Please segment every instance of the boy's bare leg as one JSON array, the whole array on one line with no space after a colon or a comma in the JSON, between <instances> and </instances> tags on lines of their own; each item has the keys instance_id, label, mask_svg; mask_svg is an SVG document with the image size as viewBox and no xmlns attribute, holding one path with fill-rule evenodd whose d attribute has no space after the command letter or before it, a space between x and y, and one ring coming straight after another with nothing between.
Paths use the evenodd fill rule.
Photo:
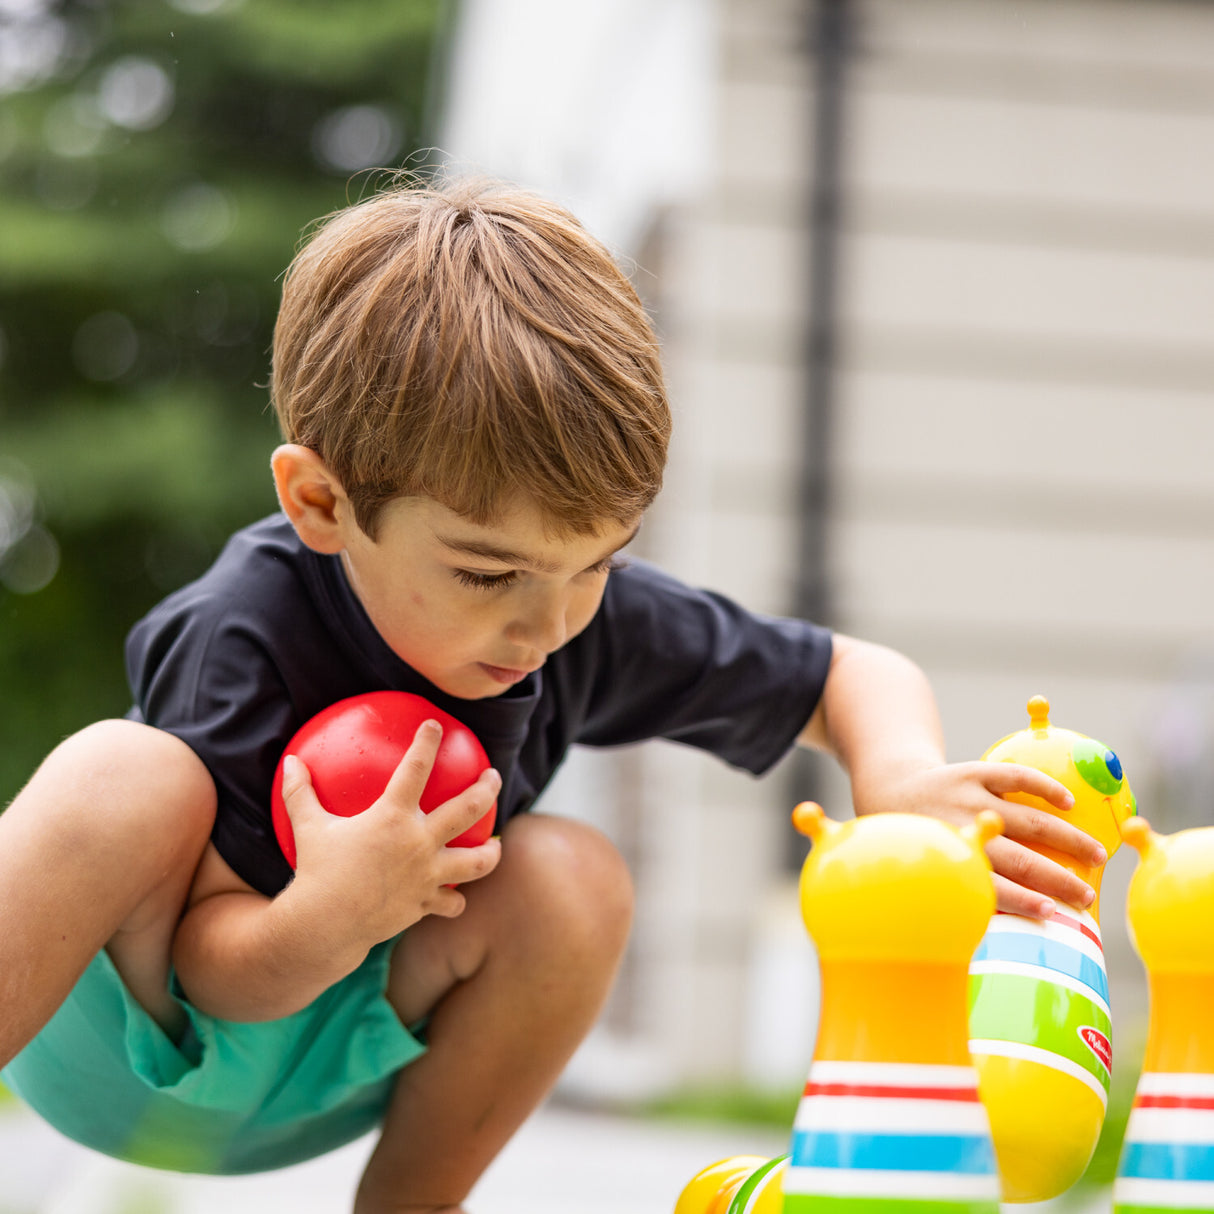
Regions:
<instances>
[{"instance_id":1,"label":"boy's bare leg","mask_svg":"<svg viewBox=\"0 0 1214 1214\"><path fill-rule=\"evenodd\" d=\"M493 874L465 887L467 907L458 919L426 918L405 934L394 955L388 995L406 1025L433 1010L428 1030L429 1052L401 1071L378 1145L363 1176L355 1206L356 1214L455 1214L479 1176L550 1089L600 1012L623 954L631 922L632 886L625 864L611 843L595 829L577 822L527 814L512 821L504 831L502 860Z\"/></svg>"},{"instance_id":2,"label":"boy's bare leg","mask_svg":"<svg viewBox=\"0 0 1214 1214\"><path fill-rule=\"evenodd\" d=\"M171 1032L177 1010L166 994L170 942L196 866L209 837L216 797L209 773L189 748L171 735L133 722L116 719L91 726L56 747L0 819L0 1067L10 1061L53 1015L98 950L106 946L130 991Z\"/></svg>"}]
</instances>

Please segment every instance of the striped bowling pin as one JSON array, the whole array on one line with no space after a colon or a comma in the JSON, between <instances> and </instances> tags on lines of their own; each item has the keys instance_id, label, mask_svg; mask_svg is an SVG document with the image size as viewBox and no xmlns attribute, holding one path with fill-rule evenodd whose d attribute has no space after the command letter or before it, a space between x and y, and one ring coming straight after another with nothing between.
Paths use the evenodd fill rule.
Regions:
<instances>
[{"instance_id":1,"label":"striped bowling pin","mask_svg":"<svg viewBox=\"0 0 1214 1214\"><path fill-rule=\"evenodd\" d=\"M1150 1000L1150 1019L1144 1063L1126 1133L1113 1197L1115 1214L1154 1214L1183 1211L1214 1211L1214 827L1185 830L1167 837L1154 834L1140 818L1123 826L1124 839L1140 853L1139 864L1128 889L1127 912L1131 936L1147 971Z\"/></svg>"},{"instance_id":2,"label":"striped bowling pin","mask_svg":"<svg viewBox=\"0 0 1214 1214\"><path fill-rule=\"evenodd\" d=\"M815 841L801 876L801 904L806 926L817 947L822 977L822 1000L817 1043L792 1135L789 1163L783 1179L783 1214L878 1214L996 1214L999 1186L989 1129L967 1047L966 1001L967 965L994 908L994 890L983 846L1000 828L997 814L985 814L963 832L922 815L884 814L836 825L816 806L800 806L793 817L799 829Z\"/></svg>"},{"instance_id":3,"label":"striped bowling pin","mask_svg":"<svg viewBox=\"0 0 1214 1214\"><path fill-rule=\"evenodd\" d=\"M1003 913L994 916L970 967L970 1046L998 1157L1004 1201L1042 1201L1068 1190L1087 1167L1104 1122L1111 1068L1111 1013L1098 917L1098 895L1103 866L1091 869L1045 847L1036 849L1079 875L1098 892L1090 912L1064 905L1048 923ZM1001 740L983 756L990 761L1007 761L1038 768L1066 785L1076 799L1073 808L1064 815L1038 798L1016 795L1009 797L1062 817L1097 838L1110 856L1120 844L1120 824L1135 813L1134 798L1115 754L1089 737L1050 725L1048 701L1036 696L1028 704L1030 727Z\"/></svg>"}]
</instances>

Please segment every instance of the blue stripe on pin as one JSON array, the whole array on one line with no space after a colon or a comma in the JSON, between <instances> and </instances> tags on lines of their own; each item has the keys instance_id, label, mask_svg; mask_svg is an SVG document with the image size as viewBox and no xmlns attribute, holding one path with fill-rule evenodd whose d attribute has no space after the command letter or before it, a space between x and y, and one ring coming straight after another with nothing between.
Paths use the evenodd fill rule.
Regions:
<instances>
[{"instance_id":1,"label":"blue stripe on pin","mask_svg":"<svg viewBox=\"0 0 1214 1214\"><path fill-rule=\"evenodd\" d=\"M995 1174L996 1167L991 1140L985 1136L865 1134L844 1134L813 1131L793 1134L790 1167L808 1167L925 1172L952 1172L970 1174Z\"/></svg>"},{"instance_id":2,"label":"blue stripe on pin","mask_svg":"<svg viewBox=\"0 0 1214 1214\"><path fill-rule=\"evenodd\" d=\"M1008 961L1035 965L1054 970L1082 982L1098 994L1107 1005L1109 997L1107 975L1104 968L1080 951L1060 942L1043 937L1018 933L1001 932L987 934L974 955L973 961L991 960Z\"/></svg>"},{"instance_id":3,"label":"blue stripe on pin","mask_svg":"<svg viewBox=\"0 0 1214 1214\"><path fill-rule=\"evenodd\" d=\"M1119 1175L1132 1178L1196 1181L1214 1181L1214 1144L1188 1143L1127 1142L1124 1146Z\"/></svg>"}]
</instances>

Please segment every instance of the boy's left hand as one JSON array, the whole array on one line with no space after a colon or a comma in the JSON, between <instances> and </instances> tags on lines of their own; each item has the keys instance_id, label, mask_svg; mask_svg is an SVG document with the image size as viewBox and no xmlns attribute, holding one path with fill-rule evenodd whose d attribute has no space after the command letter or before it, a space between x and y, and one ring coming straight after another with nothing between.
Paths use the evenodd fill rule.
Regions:
<instances>
[{"instance_id":1,"label":"boy's left hand","mask_svg":"<svg viewBox=\"0 0 1214 1214\"><path fill-rule=\"evenodd\" d=\"M979 761L914 767L899 773L885 773L878 795L870 783L868 795L855 788L857 814L892 811L921 813L960 826L970 823L983 809L994 809L1005 821L1004 833L985 846L993 868L998 909L1043 920L1055 914L1055 900L1083 908L1091 904L1095 895L1091 886L1059 864L1032 849L1038 844L1073 857L1082 866L1097 867L1108 859L1104 849L1094 838L1060 818L1037 808L1004 799L1007 794L1028 794L1042 799L1064 813L1074 805L1073 795L1061 783L1034 768L1011 763Z\"/></svg>"}]
</instances>

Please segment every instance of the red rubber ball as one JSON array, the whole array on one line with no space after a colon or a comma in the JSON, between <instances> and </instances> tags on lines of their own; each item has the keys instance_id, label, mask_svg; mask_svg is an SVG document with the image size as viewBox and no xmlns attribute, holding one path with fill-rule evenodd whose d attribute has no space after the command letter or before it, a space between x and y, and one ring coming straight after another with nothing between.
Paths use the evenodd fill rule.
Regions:
<instances>
[{"instance_id":1,"label":"red rubber ball","mask_svg":"<svg viewBox=\"0 0 1214 1214\"><path fill-rule=\"evenodd\" d=\"M383 691L354 696L333 704L306 722L291 739L276 769L272 789L272 819L279 846L293 870L297 864L294 835L282 795L283 761L289 753L298 756L308 767L319 803L330 813L347 817L362 813L380 797L423 721L434 719L442 725L443 735L433 768L420 799L420 808L427 813L467 789L490 764L486 753L475 735L462 723L422 697L405 692ZM477 846L491 836L496 818L496 801L483 818L451 842L450 846Z\"/></svg>"}]
</instances>

